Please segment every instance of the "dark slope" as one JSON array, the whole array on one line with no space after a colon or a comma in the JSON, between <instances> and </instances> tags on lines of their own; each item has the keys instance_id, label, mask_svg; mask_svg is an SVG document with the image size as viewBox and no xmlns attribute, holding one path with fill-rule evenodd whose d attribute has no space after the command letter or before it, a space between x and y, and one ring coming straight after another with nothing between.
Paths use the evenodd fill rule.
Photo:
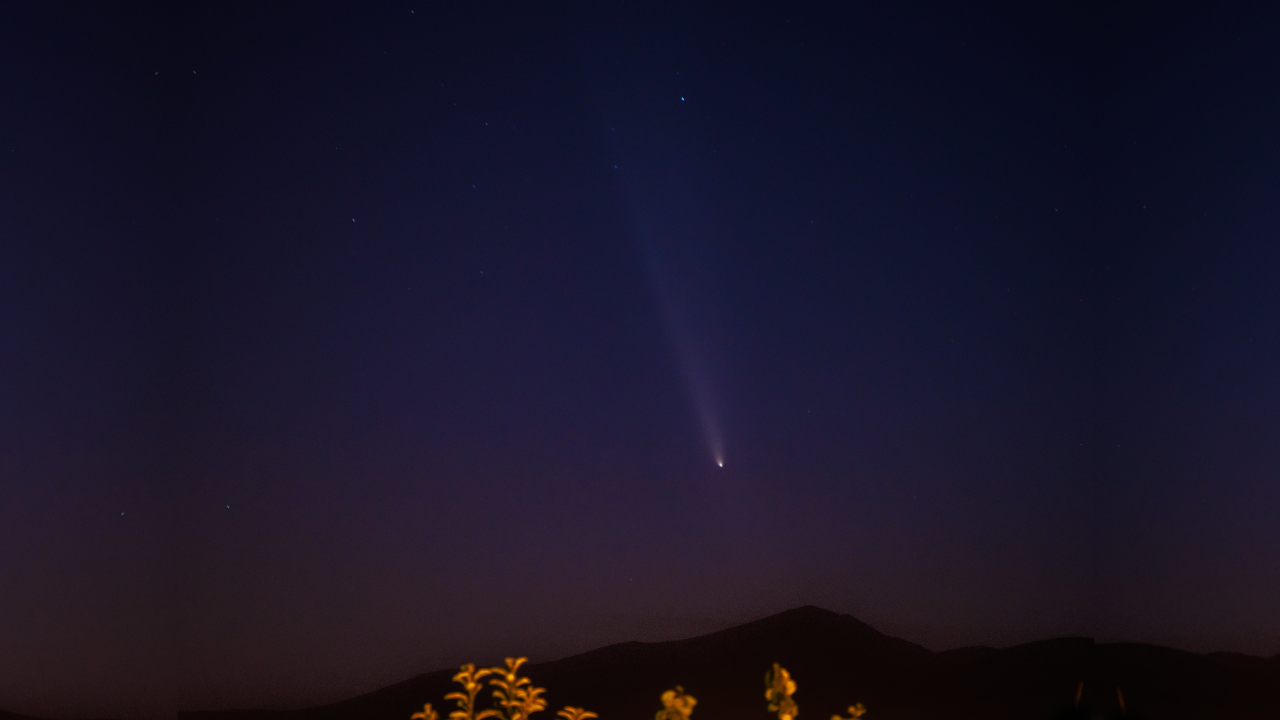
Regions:
<instances>
[{"instance_id":1,"label":"dark slope","mask_svg":"<svg viewBox=\"0 0 1280 720\"><path fill-rule=\"evenodd\" d=\"M1234 653L1197 654L1158 646L1139 644L1107 644L1098 646L1094 663L1094 675L1100 685L1111 689L1122 688L1132 714L1152 718L1280 718L1280 667L1260 658Z\"/></svg>"},{"instance_id":2,"label":"dark slope","mask_svg":"<svg viewBox=\"0 0 1280 720\"><path fill-rule=\"evenodd\" d=\"M700 700L695 715L702 720L768 720L762 690L764 672L777 660L790 670L799 684L797 699L804 719L825 720L855 702L865 702L873 720L903 718L1044 719L1064 717L1120 717L1118 687L1123 689L1129 717L1176 720L1280 718L1280 658L1264 659L1235 654L1199 655L1152 646L1129 644L1098 645L1088 638L1055 639L1003 649L976 647L937 653L883 634L853 618L812 607L804 607L709 635L662 643L622 643L561 660L530 665L526 673L547 690L551 709L575 704L599 712L604 720L648 720L658 708L660 692L679 684ZM185 713L180 720L405 720L426 701L446 711L441 698L453 689L450 670L424 675L341 703L291 712ZM1073 702L1081 680L1084 684L1078 711Z\"/></svg>"},{"instance_id":3,"label":"dark slope","mask_svg":"<svg viewBox=\"0 0 1280 720\"><path fill-rule=\"evenodd\" d=\"M763 693L763 675L775 660L789 669L798 683L797 700L803 720L826 720L856 701L867 704L869 720L1001 720L1121 717L1117 686L1123 690L1130 720L1280 720L1280 657L1265 659L1231 653L1197 654L1140 644L1096 644L1089 638L1054 639L1002 649L975 647L937 653L881 633L851 617L808 606L708 635L664 643L621 643L565 659L526 666L526 673L546 691L549 708L539 720L554 720L554 710L569 704L599 712L602 720L649 720L660 706L659 694L678 684L698 698L695 720L768 720ZM445 715L452 707L442 697L455 689L452 669L421 675L381 690L323 707L284 712L246 710L179 714L179 720L405 720L428 701ZM1079 709L1073 703L1081 680L1084 684Z\"/></svg>"},{"instance_id":4,"label":"dark slope","mask_svg":"<svg viewBox=\"0 0 1280 720\"><path fill-rule=\"evenodd\" d=\"M32 717L4 711L0 709L0 720L38 720Z\"/></svg>"},{"instance_id":5,"label":"dark slope","mask_svg":"<svg viewBox=\"0 0 1280 720\"><path fill-rule=\"evenodd\" d=\"M807 606L706 636L660 643L621 643L569 658L527 666L527 673L540 686L547 687L549 707L584 706L611 720L648 720L660 706L659 695L679 683L698 698L697 717L707 720L768 720L763 701L763 673L777 660L799 680L803 695L798 695L813 717L827 717L858 701L866 703L889 700L907 707L918 707L936 681L935 654L919 646L882 634L854 618ZM398 718L428 702L440 708L443 695L452 691L452 670L427 674L351 700L310 710L232 717L219 713L183 713L183 720L261 720L288 714L290 720L328 720Z\"/></svg>"},{"instance_id":6,"label":"dark slope","mask_svg":"<svg viewBox=\"0 0 1280 720\"><path fill-rule=\"evenodd\" d=\"M39 718L0 710L0 720L42 720Z\"/></svg>"}]
</instances>

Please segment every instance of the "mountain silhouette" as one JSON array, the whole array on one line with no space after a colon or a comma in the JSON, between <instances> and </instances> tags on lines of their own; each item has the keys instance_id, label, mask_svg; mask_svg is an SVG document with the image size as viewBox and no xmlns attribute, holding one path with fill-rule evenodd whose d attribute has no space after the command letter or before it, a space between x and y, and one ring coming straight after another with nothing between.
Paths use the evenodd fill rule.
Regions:
<instances>
[{"instance_id":1,"label":"mountain silhouette","mask_svg":"<svg viewBox=\"0 0 1280 720\"><path fill-rule=\"evenodd\" d=\"M796 681L800 720L827 720L856 702L866 704L868 720L1048 720L1125 718L1135 720L1275 720L1280 717L1280 655L1267 659L1233 653L1198 654L1150 645L1125 643L1099 644L1088 638L1059 638L1004 648L974 647L938 652L882 633L848 615L806 606L725 630L689 639L654 643L624 642L560 660L526 665L521 671L546 690L548 710L534 720L553 720L555 710L570 704L597 712L602 720L650 720L661 706L660 693L679 684L698 699L693 720L771 720L764 699L764 674L776 661L789 670ZM429 701L444 717L453 706L442 697L457 688L451 681L455 668L424 674L382 689L331 705L288 711L238 710L178 713L178 720L405 720ZM0 713L0 720L28 720Z\"/></svg>"},{"instance_id":2,"label":"mountain silhouette","mask_svg":"<svg viewBox=\"0 0 1280 720\"><path fill-rule=\"evenodd\" d=\"M1047 720L1086 718L1275 720L1280 717L1280 656L1268 660L1234 653L1198 654L1143 644L1099 644L1088 638L1060 638L1005 648L972 647L938 653L878 631L850 616L806 606L708 635L659 643L623 642L564 659L527 665L523 671L539 686L547 688L548 720L554 710L569 704L597 712L603 720L649 720L660 707L660 693L679 684L698 699L695 720L771 720L763 697L763 676L775 661L787 668L797 682L801 719L825 720L859 702L866 705L868 720L944 719L949 720ZM452 668L423 675L350 700L304 710L179 713L179 720L405 720L427 701L447 715L443 696L455 689Z\"/></svg>"}]
</instances>

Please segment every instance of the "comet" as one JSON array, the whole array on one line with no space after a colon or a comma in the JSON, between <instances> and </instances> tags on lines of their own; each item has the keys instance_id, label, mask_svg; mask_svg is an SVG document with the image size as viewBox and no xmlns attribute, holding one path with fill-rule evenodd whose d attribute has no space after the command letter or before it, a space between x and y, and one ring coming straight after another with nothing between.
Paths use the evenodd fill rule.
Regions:
<instances>
[{"instance_id":1,"label":"comet","mask_svg":"<svg viewBox=\"0 0 1280 720\"><path fill-rule=\"evenodd\" d=\"M608 140L618 157L609 163L617 173L612 175L626 201L633 230L671 345L682 372L692 408L700 424L710 460L722 469L726 453L718 400L719 365L716 350L718 329L724 327L721 296L716 279L718 265L712 240L720 233L703 200L705 184L691 153L683 152L685 127L671 118L673 124L648 123L638 132L618 132L617 123L607 122L600 127L609 127Z\"/></svg>"}]
</instances>

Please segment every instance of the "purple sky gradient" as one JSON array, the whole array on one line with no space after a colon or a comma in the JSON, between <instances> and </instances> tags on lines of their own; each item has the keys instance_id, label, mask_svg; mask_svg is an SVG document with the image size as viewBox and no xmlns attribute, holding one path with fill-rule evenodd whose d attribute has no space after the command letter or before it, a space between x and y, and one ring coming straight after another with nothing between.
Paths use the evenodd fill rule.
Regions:
<instances>
[{"instance_id":1,"label":"purple sky gradient","mask_svg":"<svg viewBox=\"0 0 1280 720\"><path fill-rule=\"evenodd\" d=\"M1187 10L1151 3L960 8L945 4L820 3L802 7L674 4L432 6L413 4L37 4L0 11L0 709L48 717L153 719L195 709L302 706L340 699L432 669L516 653L543 660L627 639L667 639L717 629L803 604L817 604L935 649L1073 635L1270 655L1280 652L1280 234L1280 11Z\"/></svg>"}]
</instances>

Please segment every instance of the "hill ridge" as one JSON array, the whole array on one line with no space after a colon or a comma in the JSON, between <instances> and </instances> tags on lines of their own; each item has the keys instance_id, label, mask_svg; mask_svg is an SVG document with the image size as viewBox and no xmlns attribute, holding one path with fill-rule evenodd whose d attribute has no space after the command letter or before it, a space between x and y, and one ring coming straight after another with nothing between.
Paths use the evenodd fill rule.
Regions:
<instances>
[{"instance_id":1,"label":"hill ridge","mask_svg":"<svg viewBox=\"0 0 1280 720\"><path fill-rule=\"evenodd\" d=\"M775 660L790 668L800 687L796 699L809 717L828 717L853 702L865 702L879 720L916 717L1049 719L1074 708L1075 692L1081 689L1081 706L1106 715L1120 712L1115 687L1127 687L1128 716L1198 720L1213 710L1228 711L1241 720L1280 717L1280 692L1265 692L1271 684L1280 689L1280 663L1250 656L1222 658L1138 643L1098 643L1091 637L1052 638L1001 648L977 646L937 652L879 631L853 616L806 605L698 636L654 642L626 641L526 666L528 676L546 690L550 708L571 704L595 710L606 720L645 720L657 709L659 692L680 683L699 699L698 720L769 720L759 699L763 672ZM426 701L438 705L451 687L452 668L428 673L339 702L307 709L258 713L252 710L179 713L179 720L344 720L403 720ZM1178 680L1164 685L1146 669L1147 665Z\"/></svg>"},{"instance_id":2,"label":"hill ridge","mask_svg":"<svg viewBox=\"0 0 1280 720\"><path fill-rule=\"evenodd\" d=\"M559 706L574 705L598 712L602 720L647 720L660 708L659 693L679 683L699 699L697 720L770 720L763 703L762 675L774 661L789 669L800 687L795 697L807 719L830 717L856 702L866 703L874 720L945 717L949 720L1048 720L1061 717L1120 717L1117 688L1123 688L1128 718L1271 720L1280 716L1280 656L1264 658L1234 653L1195 653L1139 643L1098 643L1090 637L1051 638L1003 648L974 646L937 652L879 631L852 616L808 605L698 636L655 642L623 641L565 657L526 665L526 674L547 691L549 720ZM234 709L178 712L177 720L406 720L427 701L440 708L456 669L439 669L331 704L291 710ZM37 720L2 713L0 720ZM1080 691L1080 708L1073 702Z\"/></svg>"}]
</instances>

